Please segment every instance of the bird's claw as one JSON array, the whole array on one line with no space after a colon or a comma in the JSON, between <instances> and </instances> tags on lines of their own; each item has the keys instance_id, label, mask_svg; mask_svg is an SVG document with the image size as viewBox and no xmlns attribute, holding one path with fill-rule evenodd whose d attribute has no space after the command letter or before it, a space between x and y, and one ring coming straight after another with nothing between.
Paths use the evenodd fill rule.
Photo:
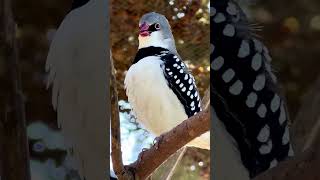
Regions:
<instances>
[{"instance_id":1,"label":"bird's claw","mask_svg":"<svg viewBox=\"0 0 320 180\"><path fill-rule=\"evenodd\" d=\"M153 142L153 143L155 146L157 150L159 147L159 143L162 141L163 137L161 134L160 136L156 137Z\"/></svg>"},{"instance_id":2,"label":"bird's claw","mask_svg":"<svg viewBox=\"0 0 320 180\"><path fill-rule=\"evenodd\" d=\"M143 157L144 152L149 149L147 148L143 148L141 153L139 154L138 158L138 162L141 162Z\"/></svg>"}]
</instances>

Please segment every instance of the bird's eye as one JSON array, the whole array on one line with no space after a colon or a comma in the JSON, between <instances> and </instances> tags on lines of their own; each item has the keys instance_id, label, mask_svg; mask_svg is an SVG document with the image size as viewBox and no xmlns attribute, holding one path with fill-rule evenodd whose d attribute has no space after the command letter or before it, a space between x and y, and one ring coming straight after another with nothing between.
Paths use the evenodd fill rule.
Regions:
<instances>
[{"instance_id":1,"label":"bird's eye","mask_svg":"<svg viewBox=\"0 0 320 180\"><path fill-rule=\"evenodd\" d=\"M156 22L155 27L157 30L160 30L160 25L161 24L157 23Z\"/></svg>"}]
</instances>

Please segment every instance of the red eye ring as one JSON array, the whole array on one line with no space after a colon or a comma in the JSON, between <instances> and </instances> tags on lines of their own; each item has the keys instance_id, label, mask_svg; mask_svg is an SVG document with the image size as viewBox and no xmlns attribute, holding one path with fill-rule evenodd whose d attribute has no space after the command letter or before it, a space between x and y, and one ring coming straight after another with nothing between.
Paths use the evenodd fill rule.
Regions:
<instances>
[{"instance_id":1,"label":"red eye ring","mask_svg":"<svg viewBox=\"0 0 320 180\"><path fill-rule=\"evenodd\" d=\"M155 27L157 30L160 30L160 25L161 24L157 23L156 22Z\"/></svg>"}]
</instances>

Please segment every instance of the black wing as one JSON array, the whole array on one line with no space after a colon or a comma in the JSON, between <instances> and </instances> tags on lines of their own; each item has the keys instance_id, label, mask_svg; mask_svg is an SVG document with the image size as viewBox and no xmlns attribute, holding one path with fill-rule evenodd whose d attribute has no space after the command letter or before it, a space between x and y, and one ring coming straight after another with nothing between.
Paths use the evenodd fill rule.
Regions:
<instances>
[{"instance_id":1,"label":"black wing","mask_svg":"<svg viewBox=\"0 0 320 180\"><path fill-rule=\"evenodd\" d=\"M271 71L270 63L271 59L267 50L261 42L255 38L252 31L250 30L248 21L238 5L233 0L216 0L211 3L210 15L211 37L211 43L212 53L210 58L211 66L211 104L215 110L220 120L224 123L227 130L237 142L244 166L248 169L251 178L268 169L277 165L277 162L284 160L286 157L292 154L292 149L289 141L288 124L288 115L285 102L277 91L276 80L274 75Z\"/></svg>"},{"instance_id":2,"label":"black wing","mask_svg":"<svg viewBox=\"0 0 320 180\"><path fill-rule=\"evenodd\" d=\"M175 55L170 53L166 53L166 54L161 55L161 60L165 61L164 62L162 66L163 71L169 86L171 88L182 104L188 117L194 116L197 112L201 111L201 102L199 92L198 92L194 77L189 73L185 64L180 60L178 56Z\"/></svg>"}]
</instances>

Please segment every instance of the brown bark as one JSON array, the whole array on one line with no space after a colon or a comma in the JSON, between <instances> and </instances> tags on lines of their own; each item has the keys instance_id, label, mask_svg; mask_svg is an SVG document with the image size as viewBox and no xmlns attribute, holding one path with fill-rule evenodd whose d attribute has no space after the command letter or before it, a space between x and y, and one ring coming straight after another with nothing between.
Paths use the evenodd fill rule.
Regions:
<instances>
[{"instance_id":1,"label":"brown bark","mask_svg":"<svg viewBox=\"0 0 320 180\"><path fill-rule=\"evenodd\" d=\"M182 147L193 139L199 136L204 133L210 129L210 120L209 109L205 109L207 110L201 112L194 116L184 121L180 124L168 132L163 134L158 138L158 142L151 147L151 148L140 153L137 161L125 167L129 170L134 174L135 179L145 179L159 166L168 158L174 153Z\"/></svg>"},{"instance_id":2,"label":"brown bark","mask_svg":"<svg viewBox=\"0 0 320 180\"><path fill-rule=\"evenodd\" d=\"M16 25L13 18L11 0L2 0L0 3L0 22L0 38L3 43L2 47L0 49L4 50L3 54L4 56L8 80L8 92L5 104L5 111L4 116L0 120L0 154L1 180L30 180L29 154L26 130L26 125L24 105L18 61L18 52L16 36Z\"/></svg>"}]
</instances>

